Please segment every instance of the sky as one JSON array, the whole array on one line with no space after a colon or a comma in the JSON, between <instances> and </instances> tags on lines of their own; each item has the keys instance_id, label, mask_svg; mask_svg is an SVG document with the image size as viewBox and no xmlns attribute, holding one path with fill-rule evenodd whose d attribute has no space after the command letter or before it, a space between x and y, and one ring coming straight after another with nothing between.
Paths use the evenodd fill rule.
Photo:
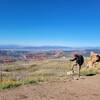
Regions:
<instances>
[{"instance_id":1,"label":"sky","mask_svg":"<svg viewBox=\"0 0 100 100\"><path fill-rule=\"evenodd\" d=\"M91 46L100 47L100 1L98 0L0 0L0 45L15 45L34 46L48 46L46 45L53 46L72 46L76 47Z\"/></svg>"}]
</instances>

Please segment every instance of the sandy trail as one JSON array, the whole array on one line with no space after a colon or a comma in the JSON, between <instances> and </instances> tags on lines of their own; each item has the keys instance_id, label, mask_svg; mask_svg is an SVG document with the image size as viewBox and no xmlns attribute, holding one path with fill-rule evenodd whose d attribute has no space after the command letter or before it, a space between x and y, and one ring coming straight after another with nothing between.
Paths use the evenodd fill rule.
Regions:
<instances>
[{"instance_id":1,"label":"sandy trail","mask_svg":"<svg viewBox=\"0 0 100 100\"><path fill-rule=\"evenodd\" d=\"M6 90L0 92L0 100L100 100L100 75L98 75L94 76L86 77L85 79L75 80L68 80L60 82L56 81L57 82L43 83L40 85L34 85L36 86L30 85L22 86L14 89Z\"/></svg>"}]
</instances>

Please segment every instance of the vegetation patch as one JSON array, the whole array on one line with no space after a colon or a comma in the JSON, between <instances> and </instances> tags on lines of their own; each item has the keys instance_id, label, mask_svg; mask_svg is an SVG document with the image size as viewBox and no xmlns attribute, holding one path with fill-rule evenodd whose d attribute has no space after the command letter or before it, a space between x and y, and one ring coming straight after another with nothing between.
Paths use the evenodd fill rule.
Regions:
<instances>
[{"instance_id":1,"label":"vegetation patch","mask_svg":"<svg viewBox=\"0 0 100 100\"><path fill-rule=\"evenodd\" d=\"M87 68L81 70L81 75L84 76L92 76L97 74L97 69L91 68L87 69Z\"/></svg>"},{"instance_id":2,"label":"vegetation patch","mask_svg":"<svg viewBox=\"0 0 100 100\"><path fill-rule=\"evenodd\" d=\"M34 61L30 63L26 64L26 66L21 66L20 64L18 65L8 65L7 67L7 65L2 68L4 68L3 70L2 77L3 81L4 82L0 83L0 90L5 89L14 88L20 86L20 85L33 84L35 85L40 83L43 82L57 81L62 80L62 81L67 79L68 78L70 77L67 74L67 72L71 71L72 63L68 62L70 61L62 60L64 61L60 60L47 60L45 61ZM82 76L90 76L98 74L100 74L100 64L97 64L95 68L82 68L81 73ZM9 80L9 83L8 81L6 82L3 80Z\"/></svg>"},{"instance_id":3,"label":"vegetation patch","mask_svg":"<svg viewBox=\"0 0 100 100\"><path fill-rule=\"evenodd\" d=\"M11 83L9 80L8 82L4 82L0 83L0 90L13 88L17 87L21 85L21 82L15 82L11 81Z\"/></svg>"}]
</instances>

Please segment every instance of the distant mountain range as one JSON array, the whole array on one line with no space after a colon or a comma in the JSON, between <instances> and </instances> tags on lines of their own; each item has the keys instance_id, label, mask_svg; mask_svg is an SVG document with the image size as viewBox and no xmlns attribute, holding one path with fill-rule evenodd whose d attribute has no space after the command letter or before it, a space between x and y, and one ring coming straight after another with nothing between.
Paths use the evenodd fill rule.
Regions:
<instances>
[{"instance_id":1,"label":"distant mountain range","mask_svg":"<svg viewBox=\"0 0 100 100\"><path fill-rule=\"evenodd\" d=\"M100 47L73 47L59 46L26 46L12 45L0 45L0 50L21 50L28 51L26 50L31 51L44 51L57 50L71 51L76 50L94 50L92 51L96 50L98 51L99 49L100 51Z\"/></svg>"}]
</instances>

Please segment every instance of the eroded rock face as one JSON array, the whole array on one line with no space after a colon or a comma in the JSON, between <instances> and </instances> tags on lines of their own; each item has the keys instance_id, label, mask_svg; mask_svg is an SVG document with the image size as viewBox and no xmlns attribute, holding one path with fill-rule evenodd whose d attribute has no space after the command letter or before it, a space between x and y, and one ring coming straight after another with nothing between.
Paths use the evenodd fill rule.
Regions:
<instances>
[{"instance_id":1,"label":"eroded rock face","mask_svg":"<svg viewBox=\"0 0 100 100\"><path fill-rule=\"evenodd\" d=\"M96 67L96 63L98 63L97 60L98 60L98 56L100 56L100 54L94 53L96 52L91 52L89 61L87 63L87 67L91 68L92 67Z\"/></svg>"}]
</instances>

